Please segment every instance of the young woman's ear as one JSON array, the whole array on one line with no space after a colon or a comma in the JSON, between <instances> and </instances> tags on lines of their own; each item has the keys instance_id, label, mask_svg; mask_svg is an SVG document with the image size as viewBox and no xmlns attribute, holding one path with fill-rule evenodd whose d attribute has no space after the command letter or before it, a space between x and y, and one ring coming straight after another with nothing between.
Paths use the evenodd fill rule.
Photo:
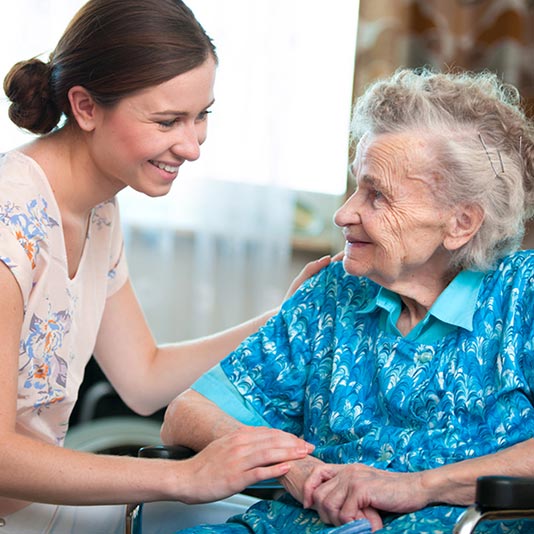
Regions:
<instances>
[{"instance_id":1,"label":"young woman's ear","mask_svg":"<svg viewBox=\"0 0 534 534\"><path fill-rule=\"evenodd\" d=\"M83 86L74 86L68 91L68 96L73 117L81 129L88 132L92 131L95 127L95 114L97 106L89 92Z\"/></svg>"},{"instance_id":2,"label":"young woman's ear","mask_svg":"<svg viewBox=\"0 0 534 534\"><path fill-rule=\"evenodd\" d=\"M480 205L474 204L467 204L458 207L451 216L449 223L448 230L443 243L446 249L452 251L460 248L473 238L478 231L484 219L484 212Z\"/></svg>"}]
</instances>

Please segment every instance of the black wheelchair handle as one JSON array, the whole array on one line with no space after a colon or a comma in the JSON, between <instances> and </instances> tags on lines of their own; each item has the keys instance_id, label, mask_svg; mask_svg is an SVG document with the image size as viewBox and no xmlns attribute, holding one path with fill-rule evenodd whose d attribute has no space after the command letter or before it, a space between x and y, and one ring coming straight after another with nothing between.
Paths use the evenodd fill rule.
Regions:
<instances>
[{"instance_id":1,"label":"black wheelchair handle","mask_svg":"<svg viewBox=\"0 0 534 534\"><path fill-rule=\"evenodd\" d=\"M151 446L146 446L139 449L138 456L142 458L155 458L164 459L181 460L189 458L195 455L195 451L187 447L179 445L153 445Z\"/></svg>"}]
</instances>

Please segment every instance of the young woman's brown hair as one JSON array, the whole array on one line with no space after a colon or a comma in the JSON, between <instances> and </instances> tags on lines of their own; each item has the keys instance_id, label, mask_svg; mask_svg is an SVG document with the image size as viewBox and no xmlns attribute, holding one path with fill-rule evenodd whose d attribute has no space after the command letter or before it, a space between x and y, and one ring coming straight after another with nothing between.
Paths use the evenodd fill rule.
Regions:
<instances>
[{"instance_id":1,"label":"young woman's brown hair","mask_svg":"<svg viewBox=\"0 0 534 534\"><path fill-rule=\"evenodd\" d=\"M66 29L47 63L35 58L15 64L4 79L4 91L12 103L9 109L10 119L18 126L37 134L48 133L58 125L62 116L70 117L70 107L67 95L70 88L76 85L83 86L100 105L111 106L123 97L137 91L166 81L200 66L210 56L217 59L214 45L189 8L180 0L92 0L82 7Z\"/></svg>"}]
</instances>

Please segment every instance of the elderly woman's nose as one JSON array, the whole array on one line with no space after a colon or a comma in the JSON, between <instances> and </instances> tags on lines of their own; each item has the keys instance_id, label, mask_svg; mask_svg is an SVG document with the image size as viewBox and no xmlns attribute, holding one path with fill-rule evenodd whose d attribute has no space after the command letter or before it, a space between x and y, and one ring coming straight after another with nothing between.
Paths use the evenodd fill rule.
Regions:
<instances>
[{"instance_id":1,"label":"elderly woman's nose","mask_svg":"<svg viewBox=\"0 0 534 534\"><path fill-rule=\"evenodd\" d=\"M359 211L358 208L358 204L355 200L355 195L353 195L336 211L333 218L334 222L338 227L342 227L346 226L350 224L358 224L360 221Z\"/></svg>"}]
</instances>

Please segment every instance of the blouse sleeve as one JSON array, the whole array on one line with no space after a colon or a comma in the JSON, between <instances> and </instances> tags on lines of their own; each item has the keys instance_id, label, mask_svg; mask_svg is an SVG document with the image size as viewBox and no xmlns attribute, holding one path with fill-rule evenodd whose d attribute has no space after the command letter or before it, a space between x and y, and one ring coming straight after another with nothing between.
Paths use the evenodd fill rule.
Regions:
<instances>
[{"instance_id":1,"label":"blouse sleeve","mask_svg":"<svg viewBox=\"0 0 534 534\"><path fill-rule=\"evenodd\" d=\"M190 388L199 393L211 401L228 414L242 423L251 426L270 426L246 399L240 395L221 368L220 365L217 365L200 377Z\"/></svg>"},{"instance_id":2,"label":"blouse sleeve","mask_svg":"<svg viewBox=\"0 0 534 534\"><path fill-rule=\"evenodd\" d=\"M25 309L27 306L33 282L33 267L31 251L24 248L10 228L6 226L3 222L0 222L0 260L10 269L16 280L21 290Z\"/></svg>"},{"instance_id":3,"label":"blouse sleeve","mask_svg":"<svg viewBox=\"0 0 534 534\"><path fill-rule=\"evenodd\" d=\"M313 372L309 362L320 353L319 345L329 345L329 328L321 329L320 325L324 318L319 319L318 313L322 308L321 304L325 297L326 270L307 282L283 306L280 312L266 323L259 331L248 338L221 363L221 367L230 382L253 410L272 426L302 436L305 396L309 374Z\"/></svg>"}]
</instances>

